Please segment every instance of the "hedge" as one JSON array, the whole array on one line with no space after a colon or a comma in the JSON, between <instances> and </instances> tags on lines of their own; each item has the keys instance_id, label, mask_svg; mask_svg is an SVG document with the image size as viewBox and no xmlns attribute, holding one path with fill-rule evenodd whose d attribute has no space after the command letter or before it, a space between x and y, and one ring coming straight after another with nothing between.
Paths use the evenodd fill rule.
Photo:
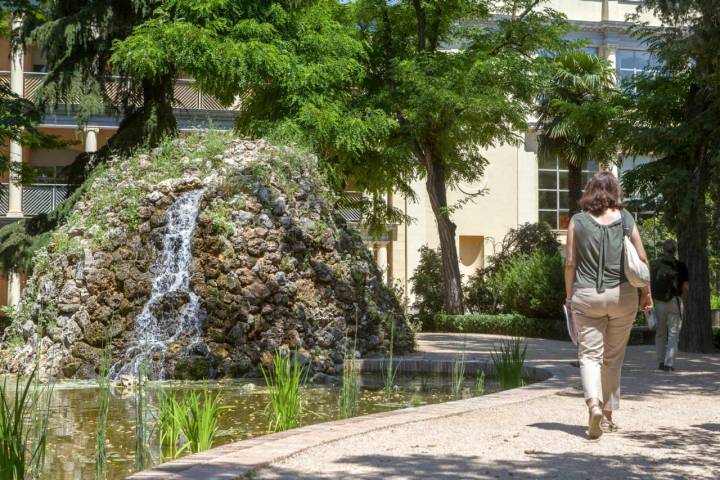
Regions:
<instances>
[{"instance_id":1,"label":"hedge","mask_svg":"<svg viewBox=\"0 0 720 480\"><path fill-rule=\"evenodd\" d=\"M432 316L424 316L420 318L423 332L454 332L499 334L503 335L568 340L565 324L557 319L538 319L525 317L517 314L500 314L496 315L482 314L451 315L439 314Z\"/></svg>"}]
</instances>

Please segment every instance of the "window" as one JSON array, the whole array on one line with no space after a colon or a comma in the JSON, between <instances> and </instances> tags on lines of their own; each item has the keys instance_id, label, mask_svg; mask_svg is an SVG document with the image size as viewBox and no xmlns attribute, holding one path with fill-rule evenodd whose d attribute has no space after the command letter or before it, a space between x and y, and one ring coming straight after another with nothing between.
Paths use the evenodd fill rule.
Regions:
<instances>
[{"instance_id":1,"label":"window","mask_svg":"<svg viewBox=\"0 0 720 480\"><path fill-rule=\"evenodd\" d=\"M566 230L569 222L569 199L567 162L559 159L547 159L539 161L538 180L538 193L539 221L548 223L554 230ZM583 171L582 182L587 182L591 175L599 169L595 162L589 162Z\"/></svg>"},{"instance_id":2,"label":"window","mask_svg":"<svg viewBox=\"0 0 720 480\"><path fill-rule=\"evenodd\" d=\"M653 68L657 66L657 61L649 52L638 50L618 50L616 59L617 63L617 70L618 82L622 83L633 76L638 74L648 68Z\"/></svg>"}]
</instances>

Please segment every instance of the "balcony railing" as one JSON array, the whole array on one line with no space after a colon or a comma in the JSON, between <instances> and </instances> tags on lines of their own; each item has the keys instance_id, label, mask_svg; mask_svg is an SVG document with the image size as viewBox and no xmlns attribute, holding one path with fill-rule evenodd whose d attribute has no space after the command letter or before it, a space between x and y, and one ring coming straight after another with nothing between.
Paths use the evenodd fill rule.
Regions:
<instances>
[{"instance_id":1,"label":"balcony railing","mask_svg":"<svg viewBox=\"0 0 720 480\"><path fill-rule=\"evenodd\" d=\"M22 186L22 209L23 215L27 217L36 215L42 213L49 213L57 208L60 203L67 198L69 191L69 186L66 184L29 184ZM0 215L6 215L9 207L8 196L8 183L3 183L0 192Z\"/></svg>"},{"instance_id":2,"label":"balcony railing","mask_svg":"<svg viewBox=\"0 0 720 480\"><path fill-rule=\"evenodd\" d=\"M226 110L238 110L239 106L239 102L228 107L222 106L220 102L212 96L197 89L195 80L191 79L176 79L174 86L174 95L175 99L173 107L177 109L198 110L213 110L217 111ZM35 72L24 72L23 81L24 97L29 99L34 100L36 94L47 74ZM111 82L106 83L107 94L114 106L119 104L118 96L120 89L119 87L121 82L126 81L118 77L114 77ZM10 71L0 71L0 83L10 84ZM69 103L78 103L76 99Z\"/></svg>"}]
</instances>

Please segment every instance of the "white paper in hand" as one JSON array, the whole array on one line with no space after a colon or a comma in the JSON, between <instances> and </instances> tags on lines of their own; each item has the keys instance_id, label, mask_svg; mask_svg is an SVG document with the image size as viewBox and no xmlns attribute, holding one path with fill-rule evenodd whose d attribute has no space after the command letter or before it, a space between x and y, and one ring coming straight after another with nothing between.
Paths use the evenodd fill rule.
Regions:
<instances>
[{"instance_id":1,"label":"white paper in hand","mask_svg":"<svg viewBox=\"0 0 720 480\"><path fill-rule=\"evenodd\" d=\"M563 313L566 321L566 325L569 337L575 345L578 345L577 330L573 316L572 311L568 309L566 305L563 305L562 310L563 308Z\"/></svg>"}]
</instances>

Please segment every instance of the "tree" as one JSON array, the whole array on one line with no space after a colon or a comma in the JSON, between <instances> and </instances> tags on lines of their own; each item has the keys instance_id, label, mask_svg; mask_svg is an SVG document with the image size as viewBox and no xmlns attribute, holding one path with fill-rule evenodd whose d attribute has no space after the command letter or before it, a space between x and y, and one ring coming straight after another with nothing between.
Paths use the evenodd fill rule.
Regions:
<instances>
[{"instance_id":1,"label":"tree","mask_svg":"<svg viewBox=\"0 0 720 480\"><path fill-rule=\"evenodd\" d=\"M82 2L70 0L6 0L24 20L20 36L25 45L36 45L44 53L47 75L37 93L36 100L40 105L47 106L72 104L79 123L83 125L92 115L105 114L108 108L115 108L122 116L119 129L110 141L112 147L129 148L142 143L157 144L163 135L176 133L176 123L172 108L174 80L179 72L171 66L142 76L130 77L127 71L110 62L114 43L127 37L135 27L152 17L156 7L162 3L155 0L89 0Z\"/></svg>"},{"instance_id":2,"label":"tree","mask_svg":"<svg viewBox=\"0 0 720 480\"><path fill-rule=\"evenodd\" d=\"M537 109L538 117L538 127L539 156L546 158L562 158L568 162L569 215L579 212L579 200L582 194L582 171L589 161L593 160L603 165L609 164L618 153L618 141L611 127L612 121L621 114L614 81L614 73L608 61L581 50L564 52L556 58L554 75L547 88L542 91Z\"/></svg>"},{"instance_id":3,"label":"tree","mask_svg":"<svg viewBox=\"0 0 720 480\"><path fill-rule=\"evenodd\" d=\"M720 79L717 72L720 61L720 0L681 0L673 2L658 0L645 0L639 10L652 12L662 23L662 29L654 28L636 19L635 33L647 43L661 64L653 71L635 78L625 89L626 119L623 123L625 150L632 155L652 155L655 160L626 174L624 181L626 186L646 197L656 197L665 219L677 236L681 259L688 265L690 277L690 292L686 318L681 332L680 349L692 352L709 352L713 350L709 298L708 246L710 213L707 207L709 189L718 181L720 161Z\"/></svg>"},{"instance_id":4,"label":"tree","mask_svg":"<svg viewBox=\"0 0 720 480\"><path fill-rule=\"evenodd\" d=\"M442 254L445 312L462 313L463 300L452 212L456 206L448 204L447 191L460 183L479 180L487 162L481 151L500 144L518 142L542 81L541 68L548 61L534 53L557 46L566 27L564 17L549 9L539 10L540 0L505 2L454 0L360 0L344 3L331 0L264 2L250 2L239 5L223 0L199 8L190 0L174 0L165 4L162 15L145 24L129 39L119 45L116 55L128 58L141 44L148 68L168 61L191 73L207 91L226 101L243 94L246 107L237 127L245 134L278 136L308 143L336 178L352 178L356 186L370 193L371 205L368 209L371 219L394 214L381 200L390 189L412 198L411 180L423 177L437 224Z\"/></svg>"}]
</instances>

